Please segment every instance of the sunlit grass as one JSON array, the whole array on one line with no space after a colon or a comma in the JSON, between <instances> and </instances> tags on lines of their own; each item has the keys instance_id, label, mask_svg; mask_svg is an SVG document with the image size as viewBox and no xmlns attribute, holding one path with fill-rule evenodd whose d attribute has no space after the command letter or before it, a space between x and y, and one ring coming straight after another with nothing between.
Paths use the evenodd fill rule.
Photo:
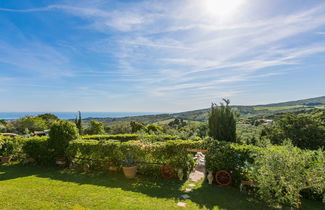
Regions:
<instances>
[{"instance_id":1,"label":"sunlit grass","mask_svg":"<svg viewBox=\"0 0 325 210\"><path fill-rule=\"evenodd\" d=\"M34 166L8 165L2 165L0 168L0 209L178 209L176 203L180 201L187 202L187 209L267 209L264 204L249 196L240 192L236 189L231 187L222 188L215 185L208 185L206 182L197 184L193 188L193 192L188 193L191 197L185 201L180 198L189 182L182 182L176 179L171 180L153 179L146 177L142 177L132 180L128 180L120 173L91 173L87 174L74 172L52 168L45 168ZM321 204L315 202L307 209L319 209Z\"/></svg>"}]
</instances>

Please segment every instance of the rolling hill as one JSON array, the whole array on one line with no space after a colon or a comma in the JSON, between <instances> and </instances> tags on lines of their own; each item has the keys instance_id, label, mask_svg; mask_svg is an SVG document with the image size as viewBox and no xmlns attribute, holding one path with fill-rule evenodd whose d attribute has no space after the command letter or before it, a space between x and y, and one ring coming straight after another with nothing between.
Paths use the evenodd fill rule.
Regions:
<instances>
[{"instance_id":1,"label":"rolling hill","mask_svg":"<svg viewBox=\"0 0 325 210\"><path fill-rule=\"evenodd\" d=\"M255 118L268 117L272 115L287 112L297 112L305 110L317 109L325 109L325 96L320 97L312 98L307 99L277 103L262 105L243 106L237 105L231 106L240 114L240 118ZM96 120L102 122L106 125L111 125L115 124L128 122L133 121L137 121L145 123L145 124L158 122L178 118L185 120L196 121L200 121L202 122L208 120L209 111L209 107L204 109L177 113L167 114L147 115L139 116L116 118L87 118L83 120L86 125L91 120Z\"/></svg>"}]
</instances>

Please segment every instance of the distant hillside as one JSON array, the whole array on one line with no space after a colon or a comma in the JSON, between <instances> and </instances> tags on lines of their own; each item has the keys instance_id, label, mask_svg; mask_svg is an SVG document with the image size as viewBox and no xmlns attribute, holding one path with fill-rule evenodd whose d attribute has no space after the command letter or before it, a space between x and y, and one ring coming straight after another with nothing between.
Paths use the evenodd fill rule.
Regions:
<instances>
[{"instance_id":1,"label":"distant hillside","mask_svg":"<svg viewBox=\"0 0 325 210\"><path fill-rule=\"evenodd\" d=\"M231 106L240 114L240 118L258 118L267 117L275 114L287 112L298 112L304 110L308 110L317 108L321 109L325 109L325 96L314 98L286 102L269 104L265 105L243 106ZM202 122L208 120L209 110L211 109L207 108L205 109L197 110L178 113L168 114L149 115L128 117L116 118L88 118L83 121L87 124L91 120L97 120L102 122L106 125L111 125L120 123L124 123L132 121L137 121L145 123L145 124L158 122L178 118L185 120L196 121L200 121Z\"/></svg>"},{"instance_id":2,"label":"distant hillside","mask_svg":"<svg viewBox=\"0 0 325 210\"><path fill-rule=\"evenodd\" d=\"M286 102L276 103L269 104L265 105L258 105L255 107L277 107L294 106L301 105L310 106L325 105L325 96L321 96L321 97L312 98L299 100Z\"/></svg>"}]
</instances>

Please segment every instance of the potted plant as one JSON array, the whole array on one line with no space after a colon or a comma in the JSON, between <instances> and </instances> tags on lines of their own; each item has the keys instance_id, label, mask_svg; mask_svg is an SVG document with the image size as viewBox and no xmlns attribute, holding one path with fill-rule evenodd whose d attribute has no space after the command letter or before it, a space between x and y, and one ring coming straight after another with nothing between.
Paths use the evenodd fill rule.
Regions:
<instances>
[{"instance_id":1,"label":"potted plant","mask_svg":"<svg viewBox=\"0 0 325 210\"><path fill-rule=\"evenodd\" d=\"M5 140L1 147L0 151L1 159L0 158L2 164L3 163L9 163L11 160L13 156L14 150L14 143L10 140Z\"/></svg>"},{"instance_id":2,"label":"potted plant","mask_svg":"<svg viewBox=\"0 0 325 210\"><path fill-rule=\"evenodd\" d=\"M133 155L131 153L127 153L125 159L124 163L123 170L125 177L132 179L133 178L136 176L137 168L136 164L135 166L135 161Z\"/></svg>"}]
</instances>

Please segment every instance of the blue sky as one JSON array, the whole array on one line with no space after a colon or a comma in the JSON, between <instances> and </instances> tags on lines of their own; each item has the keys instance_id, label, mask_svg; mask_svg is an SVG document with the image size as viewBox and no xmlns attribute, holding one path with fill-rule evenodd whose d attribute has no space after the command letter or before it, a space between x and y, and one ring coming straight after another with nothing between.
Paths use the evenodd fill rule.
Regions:
<instances>
[{"instance_id":1,"label":"blue sky","mask_svg":"<svg viewBox=\"0 0 325 210\"><path fill-rule=\"evenodd\" d=\"M104 111L173 112L197 109L209 107L212 102L218 102L223 98L229 98L233 104L261 104L307 98L325 95L325 2L321 0L214 0L117 1L103 0L56 1L0 0L0 111Z\"/></svg>"}]
</instances>

